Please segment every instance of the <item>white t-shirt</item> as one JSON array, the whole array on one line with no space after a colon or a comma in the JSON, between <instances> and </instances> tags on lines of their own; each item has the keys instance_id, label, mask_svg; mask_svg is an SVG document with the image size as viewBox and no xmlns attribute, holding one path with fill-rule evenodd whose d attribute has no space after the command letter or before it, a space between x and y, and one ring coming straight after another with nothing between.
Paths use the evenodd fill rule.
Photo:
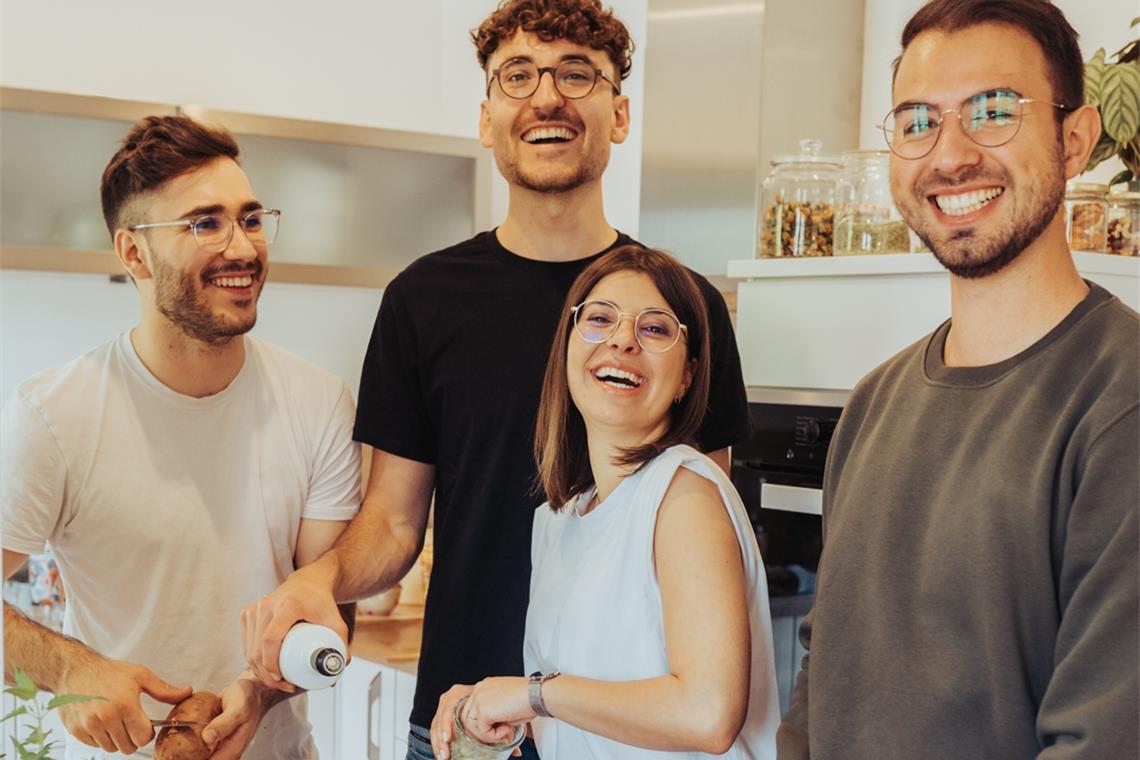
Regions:
<instances>
[{"instance_id":1,"label":"white t-shirt","mask_svg":"<svg viewBox=\"0 0 1140 760\"><path fill-rule=\"evenodd\" d=\"M614 681L647 679L669 674L661 596L654 564L653 542L659 505L678 468L683 467L716 483L737 535L747 584L752 656L749 706L743 730L727 753L714 757L730 760L774 760L779 711L766 580L761 558L747 513L731 482L714 462L687 445L668 449L638 472L623 479L609 497L583 516L580 511L595 495L592 488L555 514L546 503L537 509L533 526L531 587L524 642L524 662L527 673L557 671L589 678ZM698 752L666 752L633 747L583 730L559 720L538 718L533 724L539 753L544 760L692 760L714 756Z\"/></svg>"},{"instance_id":2,"label":"white t-shirt","mask_svg":"<svg viewBox=\"0 0 1140 760\"><path fill-rule=\"evenodd\" d=\"M39 552L50 541L68 597L64 630L106 656L144 665L169 682L217 693L245 668L239 611L280 584L290 573L301 519L350 520L360 504L360 450L351 438L355 404L341 379L250 336L245 337L246 358L241 370L225 390L203 399L180 395L158 381L141 363L127 333L63 366L22 383L0 413L0 483L4 548L26 554ZM249 760L316 758L306 717L306 699L300 695L268 711L245 757ZM99 751L68 738L68 757L88 758ZM144 696L143 707L153 718L164 718L170 707Z\"/></svg>"}]
</instances>

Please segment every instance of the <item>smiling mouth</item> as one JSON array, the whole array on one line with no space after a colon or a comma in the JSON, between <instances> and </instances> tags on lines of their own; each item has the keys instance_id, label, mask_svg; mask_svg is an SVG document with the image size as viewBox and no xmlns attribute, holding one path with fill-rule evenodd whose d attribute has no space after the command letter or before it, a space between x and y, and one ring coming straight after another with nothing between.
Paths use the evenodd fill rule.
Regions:
<instances>
[{"instance_id":1,"label":"smiling mouth","mask_svg":"<svg viewBox=\"0 0 1140 760\"><path fill-rule=\"evenodd\" d=\"M942 213L951 216L963 216L979 210L1004 193L1004 188L996 186L962 193L948 193L929 196Z\"/></svg>"},{"instance_id":2,"label":"smiling mouth","mask_svg":"<svg viewBox=\"0 0 1140 760\"><path fill-rule=\"evenodd\" d=\"M246 288L251 287L254 281L254 276L248 273L243 275L216 276L208 279L208 283L216 287L225 288Z\"/></svg>"},{"instance_id":3,"label":"smiling mouth","mask_svg":"<svg viewBox=\"0 0 1140 760\"><path fill-rule=\"evenodd\" d=\"M623 389L638 388L645 382L645 378L639 376L633 373L613 367L603 366L593 372L594 377L604 384Z\"/></svg>"},{"instance_id":4,"label":"smiling mouth","mask_svg":"<svg viewBox=\"0 0 1140 760\"><path fill-rule=\"evenodd\" d=\"M568 142L576 138L577 134L574 130L566 127L543 126L532 128L523 133L522 140L529 144L540 144L563 143Z\"/></svg>"}]
</instances>

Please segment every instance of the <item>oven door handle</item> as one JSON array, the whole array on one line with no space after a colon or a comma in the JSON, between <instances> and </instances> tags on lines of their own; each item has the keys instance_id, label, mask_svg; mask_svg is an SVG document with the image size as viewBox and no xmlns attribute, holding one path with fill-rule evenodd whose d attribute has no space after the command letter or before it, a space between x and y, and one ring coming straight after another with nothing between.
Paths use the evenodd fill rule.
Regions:
<instances>
[{"instance_id":1,"label":"oven door handle","mask_svg":"<svg viewBox=\"0 0 1140 760\"><path fill-rule=\"evenodd\" d=\"M764 481L760 485L760 505L762 509L780 510L815 515L822 515L822 489L774 484Z\"/></svg>"}]
</instances>

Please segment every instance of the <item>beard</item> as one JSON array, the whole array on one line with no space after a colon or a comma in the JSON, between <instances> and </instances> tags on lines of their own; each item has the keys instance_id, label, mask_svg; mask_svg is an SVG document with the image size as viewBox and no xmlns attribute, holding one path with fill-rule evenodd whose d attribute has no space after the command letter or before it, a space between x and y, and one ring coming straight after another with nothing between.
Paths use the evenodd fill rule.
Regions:
<instances>
[{"instance_id":1,"label":"beard","mask_svg":"<svg viewBox=\"0 0 1140 760\"><path fill-rule=\"evenodd\" d=\"M495 140L495 145L509 146L494 152L496 163L500 172L510 185L522 187L536 192L556 194L574 190L601 177L608 163L608 154L603 145L601 149L593 148L584 136L585 130L579 119L564 111L558 111L542 120L558 121L574 125L579 139L586 143L577 162L572 165L562 165L537 161L526 167L519 156L517 149L518 137L509 133ZM535 124L531 124L520 130L520 135Z\"/></svg>"},{"instance_id":2,"label":"beard","mask_svg":"<svg viewBox=\"0 0 1140 760\"><path fill-rule=\"evenodd\" d=\"M1064 200L1065 184L1061 142L1055 143L1047 162L1049 171L1039 176L1027 177L1020 187L1015 187L1011 176L1005 169L989 170L980 166L971 167L950 178L936 172L916 182L912 192L897 206L901 215L944 267L952 274L963 279L979 279L995 274L1009 265L1042 234L1055 217ZM986 235L973 227L954 230L944 237L938 223L931 218L927 198L933 193L972 183L988 182L1005 188L1002 195L1013 207L995 230Z\"/></svg>"},{"instance_id":3,"label":"beard","mask_svg":"<svg viewBox=\"0 0 1140 760\"><path fill-rule=\"evenodd\" d=\"M249 272L249 266L238 263L208 269L197 275L176 268L156 256L154 261L155 303L159 312L188 337L213 346L223 345L233 338L244 334L253 328L256 322L256 307L247 318L230 318L213 310L205 297L204 289L209 286L208 278L228 272ZM255 292L251 300L255 303L260 294L260 284L263 267L258 259L252 263Z\"/></svg>"}]
</instances>

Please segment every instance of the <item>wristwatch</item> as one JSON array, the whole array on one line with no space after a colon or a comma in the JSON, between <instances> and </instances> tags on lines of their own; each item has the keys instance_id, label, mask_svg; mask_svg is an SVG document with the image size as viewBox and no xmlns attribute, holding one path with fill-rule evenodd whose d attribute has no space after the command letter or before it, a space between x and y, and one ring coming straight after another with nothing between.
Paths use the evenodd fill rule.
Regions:
<instances>
[{"instance_id":1,"label":"wristwatch","mask_svg":"<svg viewBox=\"0 0 1140 760\"><path fill-rule=\"evenodd\" d=\"M542 685L546 682L560 675L559 671L544 674L538 670L528 677L528 700L531 708L539 717L552 717L547 709L543 700L542 693Z\"/></svg>"}]
</instances>

